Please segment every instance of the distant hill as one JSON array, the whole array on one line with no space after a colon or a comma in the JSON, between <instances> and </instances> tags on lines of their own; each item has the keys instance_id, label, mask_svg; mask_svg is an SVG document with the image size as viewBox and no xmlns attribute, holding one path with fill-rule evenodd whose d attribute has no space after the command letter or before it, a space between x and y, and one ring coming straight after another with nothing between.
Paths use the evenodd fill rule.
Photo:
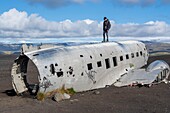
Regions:
<instances>
[{"instance_id":1,"label":"distant hill","mask_svg":"<svg viewBox=\"0 0 170 113\"><path fill-rule=\"evenodd\" d=\"M141 41L146 44L147 50L148 48L149 53L153 53L164 52L170 53L170 44L168 43L164 43L153 41ZM0 54L19 54L21 50L22 44L6 44L0 43ZM92 43L82 43L72 42L69 42L65 43L55 43L51 45L62 46L68 46L77 45L90 44L94 44ZM30 45L37 46L41 45L43 44L38 44L34 43L34 44L29 43L29 44L26 45Z\"/></svg>"},{"instance_id":2,"label":"distant hill","mask_svg":"<svg viewBox=\"0 0 170 113\"><path fill-rule=\"evenodd\" d=\"M20 49L22 44L6 44L0 43L0 51L19 51Z\"/></svg>"},{"instance_id":3,"label":"distant hill","mask_svg":"<svg viewBox=\"0 0 170 113\"><path fill-rule=\"evenodd\" d=\"M0 54L19 54L21 50L22 44L6 44L0 43ZM79 45L86 44L84 43L79 43L70 42L66 43L55 43L51 45L62 46L66 46ZM31 45L36 46L43 45L41 44L33 43L32 45L32 43L28 43L27 45Z\"/></svg>"},{"instance_id":4,"label":"distant hill","mask_svg":"<svg viewBox=\"0 0 170 113\"><path fill-rule=\"evenodd\" d=\"M16 52L19 52L21 48L22 44L6 44L0 43L0 54L12 54Z\"/></svg>"},{"instance_id":5,"label":"distant hill","mask_svg":"<svg viewBox=\"0 0 170 113\"><path fill-rule=\"evenodd\" d=\"M150 54L157 53L170 53L170 43L165 43L150 41L143 41L144 44L145 42L148 51L149 51Z\"/></svg>"}]
</instances>

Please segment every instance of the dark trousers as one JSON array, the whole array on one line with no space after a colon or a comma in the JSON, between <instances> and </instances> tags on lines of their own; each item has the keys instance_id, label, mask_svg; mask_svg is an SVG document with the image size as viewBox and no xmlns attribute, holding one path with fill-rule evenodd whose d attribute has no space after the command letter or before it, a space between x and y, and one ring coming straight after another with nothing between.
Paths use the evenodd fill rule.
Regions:
<instances>
[{"instance_id":1,"label":"dark trousers","mask_svg":"<svg viewBox=\"0 0 170 113\"><path fill-rule=\"evenodd\" d=\"M103 34L103 42L108 41L106 42L110 41L108 39L108 30L105 31L104 29ZM105 40L105 39L105 34L107 38L107 40Z\"/></svg>"}]
</instances>

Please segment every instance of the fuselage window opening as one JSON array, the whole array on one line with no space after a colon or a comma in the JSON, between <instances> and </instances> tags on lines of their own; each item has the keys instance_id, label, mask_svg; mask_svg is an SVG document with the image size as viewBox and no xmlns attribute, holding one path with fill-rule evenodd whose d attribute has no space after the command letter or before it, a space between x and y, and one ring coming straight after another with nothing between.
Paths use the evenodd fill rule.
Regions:
<instances>
[{"instance_id":1,"label":"fuselage window opening","mask_svg":"<svg viewBox=\"0 0 170 113\"><path fill-rule=\"evenodd\" d=\"M102 54L99 55L102 57Z\"/></svg>"},{"instance_id":2,"label":"fuselage window opening","mask_svg":"<svg viewBox=\"0 0 170 113\"><path fill-rule=\"evenodd\" d=\"M64 76L63 75L63 72L61 68L58 73L57 71L57 76L60 77Z\"/></svg>"},{"instance_id":3,"label":"fuselage window opening","mask_svg":"<svg viewBox=\"0 0 170 113\"><path fill-rule=\"evenodd\" d=\"M134 58L134 53L131 53L131 57Z\"/></svg>"},{"instance_id":4,"label":"fuselage window opening","mask_svg":"<svg viewBox=\"0 0 170 113\"><path fill-rule=\"evenodd\" d=\"M126 59L129 59L129 55L127 53L126 55Z\"/></svg>"},{"instance_id":5,"label":"fuselage window opening","mask_svg":"<svg viewBox=\"0 0 170 113\"><path fill-rule=\"evenodd\" d=\"M85 74L82 72L81 75L82 76Z\"/></svg>"},{"instance_id":6,"label":"fuselage window opening","mask_svg":"<svg viewBox=\"0 0 170 113\"><path fill-rule=\"evenodd\" d=\"M50 64L50 70L51 74L55 75L53 74L55 74L55 69L53 64Z\"/></svg>"},{"instance_id":7,"label":"fuselage window opening","mask_svg":"<svg viewBox=\"0 0 170 113\"><path fill-rule=\"evenodd\" d=\"M92 59L92 56L89 57Z\"/></svg>"},{"instance_id":8,"label":"fuselage window opening","mask_svg":"<svg viewBox=\"0 0 170 113\"><path fill-rule=\"evenodd\" d=\"M136 53L136 57L139 57L139 53L137 51Z\"/></svg>"},{"instance_id":9,"label":"fuselage window opening","mask_svg":"<svg viewBox=\"0 0 170 113\"><path fill-rule=\"evenodd\" d=\"M113 63L114 67L118 65L117 62L117 58L115 57L111 58L113 59Z\"/></svg>"},{"instance_id":10,"label":"fuselage window opening","mask_svg":"<svg viewBox=\"0 0 170 113\"><path fill-rule=\"evenodd\" d=\"M55 62L55 66L58 66L57 62L56 64Z\"/></svg>"},{"instance_id":11,"label":"fuselage window opening","mask_svg":"<svg viewBox=\"0 0 170 113\"><path fill-rule=\"evenodd\" d=\"M83 57L83 55L80 55L80 57Z\"/></svg>"},{"instance_id":12,"label":"fuselage window opening","mask_svg":"<svg viewBox=\"0 0 170 113\"><path fill-rule=\"evenodd\" d=\"M101 61L98 61L97 64L98 67L101 67L102 65Z\"/></svg>"},{"instance_id":13,"label":"fuselage window opening","mask_svg":"<svg viewBox=\"0 0 170 113\"><path fill-rule=\"evenodd\" d=\"M143 53L142 52L141 50L140 53L141 57Z\"/></svg>"},{"instance_id":14,"label":"fuselage window opening","mask_svg":"<svg viewBox=\"0 0 170 113\"><path fill-rule=\"evenodd\" d=\"M106 60L105 58L106 68L106 69L110 68L110 61L108 57Z\"/></svg>"},{"instance_id":15,"label":"fuselage window opening","mask_svg":"<svg viewBox=\"0 0 170 113\"><path fill-rule=\"evenodd\" d=\"M89 63L88 65L87 63L88 70L89 70L93 69L92 64L93 63Z\"/></svg>"},{"instance_id":16,"label":"fuselage window opening","mask_svg":"<svg viewBox=\"0 0 170 113\"><path fill-rule=\"evenodd\" d=\"M120 61L123 61L123 56L120 56Z\"/></svg>"}]
</instances>

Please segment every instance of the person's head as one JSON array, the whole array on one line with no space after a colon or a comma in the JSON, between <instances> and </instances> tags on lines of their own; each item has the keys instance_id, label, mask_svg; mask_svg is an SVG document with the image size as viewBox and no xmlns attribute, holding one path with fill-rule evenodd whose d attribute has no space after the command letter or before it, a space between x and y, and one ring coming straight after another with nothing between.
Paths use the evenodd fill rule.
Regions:
<instances>
[{"instance_id":1,"label":"person's head","mask_svg":"<svg viewBox=\"0 0 170 113\"><path fill-rule=\"evenodd\" d=\"M108 17L104 17L104 20L108 19L106 18Z\"/></svg>"}]
</instances>

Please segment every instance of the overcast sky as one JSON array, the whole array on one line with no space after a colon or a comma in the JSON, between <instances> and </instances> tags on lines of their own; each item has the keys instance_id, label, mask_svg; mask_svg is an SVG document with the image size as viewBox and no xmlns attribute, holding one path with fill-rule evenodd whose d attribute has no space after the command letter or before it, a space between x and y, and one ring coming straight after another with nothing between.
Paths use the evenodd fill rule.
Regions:
<instances>
[{"instance_id":1,"label":"overcast sky","mask_svg":"<svg viewBox=\"0 0 170 113\"><path fill-rule=\"evenodd\" d=\"M170 8L170 0L61 0L11 0L3 0L0 4L0 38L1 38L0 42L4 41L10 42L10 40L14 39L18 41L23 42L26 40L41 39L45 39L52 38L50 39L69 38L90 38L95 37L102 38L102 24L104 16L108 17L111 22L112 26L109 33L110 37L134 37L138 38L157 37L170 37L170 14L169 16Z\"/></svg>"}]
</instances>

